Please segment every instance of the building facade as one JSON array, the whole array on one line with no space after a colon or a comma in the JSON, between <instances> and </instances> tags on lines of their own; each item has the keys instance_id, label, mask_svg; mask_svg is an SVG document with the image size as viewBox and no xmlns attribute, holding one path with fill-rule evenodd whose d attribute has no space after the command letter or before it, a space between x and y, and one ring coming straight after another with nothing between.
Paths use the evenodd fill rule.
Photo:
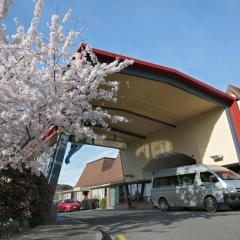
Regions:
<instances>
[{"instance_id":1,"label":"building facade","mask_svg":"<svg viewBox=\"0 0 240 240\"><path fill-rule=\"evenodd\" d=\"M157 158L160 162L167 163L174 161L184 155L188 158L192 158L196 163L211 164L238 168L240 159L240 121L239 102L236 95L223 92L198 80L176 70L136 59L134 59L134 64L121 72L108 77L109 81L114 80L118 80L120 84L117 103L94 103L108 110L112 113L122 115L129 119L128 123L111 124L112 132L106 132L107 139L125 143L126 147L120 151L125 179L126 183L141 181L143 182L151 179L153 171L143 171L151 160ZM96 49L94 50L98 58L101 62L112 62L116 57L121 60L126 59L126 57Z\"/></svg>"},{"instance_id":2,"label":"building facade","mask_svg":"<svg viewBox=\"0 0 240 240\"><path fill-rule=\"evenodd\" d=\"M84 169L75 187L76 188L88 188L89 191L87 197L88 199L95 198L100 199L106 198L106 203L107 207L114 207L120 200L122 196L119 190L124 183L124 179L121 159L119 154L116 158L102 158L92 162L88 163Z\"/></svg>"},{"instance_id":3,"label":"building facade","mask_svg":"<svg viewBox=\"0 0 240 240\"><path fill-rule=\"evenodd\" d=\"M174 69L169 68L135 59L134 64L120 72L107 77L107 81L119 81L118 101L116 103L110 102L93 102L93 106L105 109L114 115L120 115L127 118L129 122L109 123L110 131L95 127L94 131L98 134L106 136L105 142L111 143L111 146L119 146L122 166L122 176L116 182L107 177L107 173L112 168L104 169L105 165L109 167L112 160L97 160L94 169L94 176L88 179L84 177L80 178L77 186L91 189L91 197L97 196L100 198L108 196L115 196L115 201L108 200L108 207L126 201L126 196L134 202L150 201L150 182L154 169L148 167L151 162L157 159L158 164L163 168L170 166L177 166L185 164L185 159L190 159L195 163L211 164L225 166L238 172L240 160L240 113L239 88L230 85L227 93L221 91ZM124 61L127 57L100 50L93 49L100 62L111 62L117 58ZM99 170L105 180L97 183L95 176L100 176ZM86 168L92 168L90 163Z\"/></svg>"}]
</instances>

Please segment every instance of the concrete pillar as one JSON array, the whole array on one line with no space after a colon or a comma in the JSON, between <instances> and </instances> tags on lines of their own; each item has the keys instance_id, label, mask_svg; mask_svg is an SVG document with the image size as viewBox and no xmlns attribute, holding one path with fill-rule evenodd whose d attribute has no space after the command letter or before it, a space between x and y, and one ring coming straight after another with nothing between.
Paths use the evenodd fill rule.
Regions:
<instances>
[{"instance_id":1,"label":"concrete pillar","mask_svg":"<svg viewBox=\"0 0 240 240\"><path fill-rule=\"evenodd\" d=\"M90 200L92 197L92 190L90 190L88 196Z\"/></svg>"}]
</instances>

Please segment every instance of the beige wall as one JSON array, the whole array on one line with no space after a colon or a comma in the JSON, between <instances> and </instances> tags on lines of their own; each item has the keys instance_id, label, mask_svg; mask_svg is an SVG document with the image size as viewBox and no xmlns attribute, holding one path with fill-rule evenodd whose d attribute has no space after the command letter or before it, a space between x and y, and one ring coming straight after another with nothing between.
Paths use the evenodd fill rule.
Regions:
<instances>
[{"instance_id":1,"label":"beige wall","mask_svg":"<svg viewBox=\"0 0 240 240\"><path fill-rule=\"evenodd\" d=\"M148 136L146 140L138 140L128 144L128 149L120 151L123 162L124 175L130 175L130 177L126 177L126 181L133 181L145 178L149 178L150 174L142 174L142 169L151 158L161 153L168 152L176 152L183 153L196 159L198 163L225 165L239 162L225 111L221 108L217 108L206 112L177 124L177 128L166 127L159 131ZM214 155L223 155L223 161L216 162L209 156Z\"/></svg>"}]
</instances>

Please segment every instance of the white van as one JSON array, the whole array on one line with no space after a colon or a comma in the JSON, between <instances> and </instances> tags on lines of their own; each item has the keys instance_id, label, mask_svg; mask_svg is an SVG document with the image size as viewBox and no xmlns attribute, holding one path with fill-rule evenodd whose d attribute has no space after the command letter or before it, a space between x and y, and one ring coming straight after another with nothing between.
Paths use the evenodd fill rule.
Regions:
<instances>
[{"instance_id":1,"label":"white van","mask_svg":"<svg viewBox=\"0 0 240 240\"><path fill-rule=\"evenodd\" d=\"M199 164L195 165L192 165L175 168L171 168L155 172L153 176L152 184L152 197L153 205L158 207L162 210L166 211L171 207L200 207L209 212L213 212L217 211L219 206L226 205L234 209L239 209L240 205L240 175L237 174L224 167L208 165Z\"/></svg>"}]
</instances>

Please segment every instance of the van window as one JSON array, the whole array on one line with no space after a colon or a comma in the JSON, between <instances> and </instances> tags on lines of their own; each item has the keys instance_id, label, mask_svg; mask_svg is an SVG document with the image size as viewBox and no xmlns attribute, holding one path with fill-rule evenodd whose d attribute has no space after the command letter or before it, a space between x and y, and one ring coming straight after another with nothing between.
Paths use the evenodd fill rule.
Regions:
<instances>
[{"instance_id":1,"label":"van window","mask_svg":"<svg viewBox=\"0 0 240 240\"><path fill-rule=\"evenodd\" d=\"M170 186L183 186L192 185L194 182L195 177L196 173L189 173L191 174L186 174L182 175L172 176L162 177L154 178L153 183L153 188L156 188Z\"/></svg>"},{"instance_id":2,"label":"van window","mask_svg":"<svg viewBox=\"0 0 240 240\"><path fill-rule=\"evenodd\" d=\"M219 182L216 176L210 172L200 172L200 177L202 182L208 182L212 183Z\"/></svg>"},{"instance_id":3,"label":"van window","mask_svg":"<svg viewBox=\"0 0 240 240\"><path fill-rule=\"evenodd\" d=\"M153 188L159 188L160 186L160 178L154 178L153 183Z\"/></svg>"},{"instance_id":4,"label":"van window","mask_svg":"<svg viewBox=\"0 0 240 240\"><path fill-rule=\"evenodd\" d=\"M153 188L157 188L167 186L175 186L175 176L166 176L168 177L164 177L154 178L153 183Z\"/></svg>"},{"instance_id":5,"label":"van window","mask_svg":"<svg viewBox=\"0 0 240 240\"><path fill-rule=\"evenodd\" d=\"M192 174L187 174L175 176L177 177L176 185L179 186L183 186L192 185L194 182L195 177L196 173L190 173Z\"/></svg>"}]
</instances>

